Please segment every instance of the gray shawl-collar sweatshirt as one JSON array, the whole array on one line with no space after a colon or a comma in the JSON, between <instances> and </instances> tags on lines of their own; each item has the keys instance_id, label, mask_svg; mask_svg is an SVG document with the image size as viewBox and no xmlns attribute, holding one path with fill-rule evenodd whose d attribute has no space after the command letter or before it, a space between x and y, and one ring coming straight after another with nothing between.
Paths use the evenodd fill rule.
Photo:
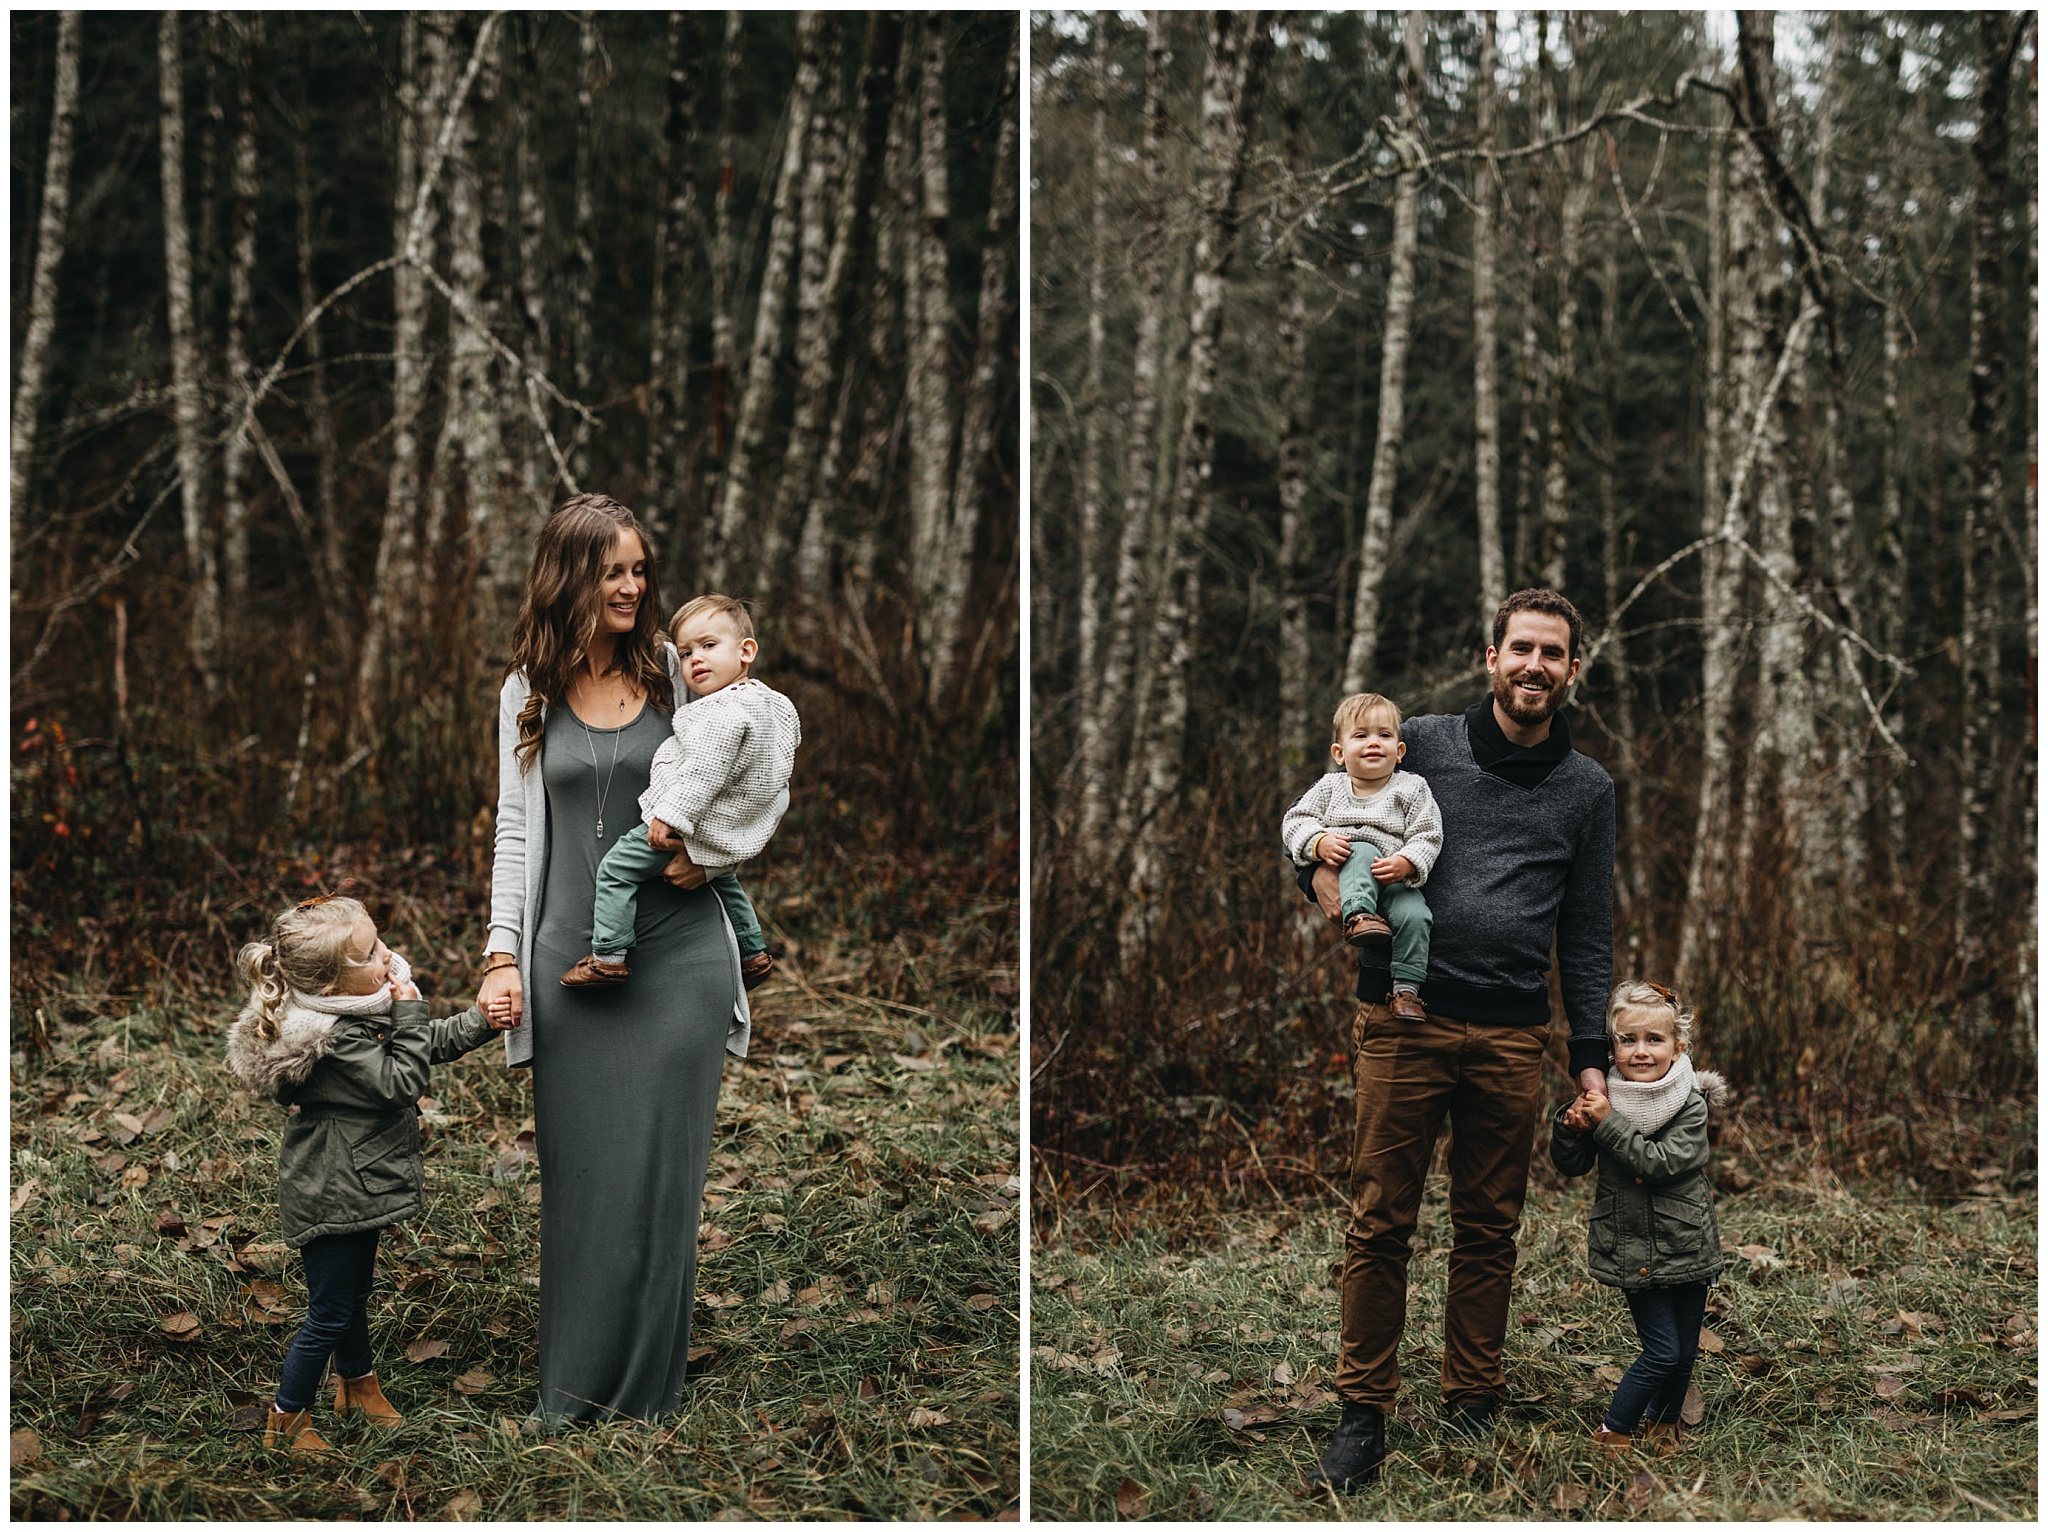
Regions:
<instances>
[{"instance_id":1,"label":"gray shawl-collar sweatshirt","mask_svg":"<svg viewBox=\"0 0 2048 1532\"><path fill-rule=\"evenodd\" d=\"M1569 747L1533 786L1478 761L1465 714L1410 717L1401 730L1407 751L1402 768L1426 779L1441 811L1444 841L1427 889L1433 924L1424 1001L1431 1012L1469 1021L1512 1026L1544 1026L1549 1020L1548 965L1554 933L1565 1012L1570 1023L1570 1070L1608 1067L1605 1009L1612 982L1612 915L1615 836L1613 781L1599 764ZM1383 1003L1392 987L1383 955L1361 952L1357 997ZM1300 869L1305 892L1313 868Z\"/></svg>"}]
</instances>

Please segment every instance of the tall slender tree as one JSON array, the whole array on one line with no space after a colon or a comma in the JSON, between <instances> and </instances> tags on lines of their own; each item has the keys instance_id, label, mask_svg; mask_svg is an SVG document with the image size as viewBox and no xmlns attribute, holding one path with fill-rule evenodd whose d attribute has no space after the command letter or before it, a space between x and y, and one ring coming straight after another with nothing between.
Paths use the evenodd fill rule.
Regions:
<instances>
[{"instance_id":1,"label":"tall slender tree","mask_svg":"<svg viewBox=\"0 0 2048 1532\"><path fill-rule=\"evenodd\" d=\"M77 111L81 12L67 10L59 14L54 93L27 327L18 366L10 447L12 522L16 549L20 550L29 512L30 476L34 461L40 409L56 315L57 272L64 253L69 223L71 167Z\"/></svg>"}]
</instances>

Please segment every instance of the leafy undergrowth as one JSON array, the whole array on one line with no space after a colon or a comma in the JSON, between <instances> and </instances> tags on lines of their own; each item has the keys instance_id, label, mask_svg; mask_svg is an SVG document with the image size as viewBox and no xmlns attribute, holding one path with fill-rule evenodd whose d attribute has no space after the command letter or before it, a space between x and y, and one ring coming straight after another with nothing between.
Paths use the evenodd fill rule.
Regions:
<instances>
[{"instance_id":1,"label":"leafy undergrowth","mask_svg":"<svg viewBox=\"0 0 2048 1532\"><path fill-rule=\"evenodd\" d=\"M879 943L862 899L888 904L887 877L828 890L831 924L804 925L808 897L755 891L784 966L756 996L753 1057L727 1063L700 1254L692 1372L681 1414L669 1424L578 1427L542 1440L520 1426L535 1400L539 1181L532 1153L530 1087L492 1045L436 1072L427 1101L428 1212L384 1238L370 1330L387 1392L408 1418L394 1433L339 1426L340 1463L316 1468L262 1450L260 1416L303 1308L303 1283L274 1223L275 1108L236 1089L220 1064L220 1028L233 1003L116 998L81 983L49 996L48 1046L13 1058L12 1512L19 1518L958 1519L1014 1516L1019 1493L1015 904L999 880L920 929ZM387 928L421 954L460 940L417 911L387 911Z\"/></svg>"},{"instance_id":2,"label":"leafy undergrowth","mask_svg":"<svg viewBox=\"0 0 2048 1532\"><path fill-rule=\"evenodd\" d=\"M1721 1198L1720 1223L1730 1265L1713 1293L1698 1372L1705 1417L1675 1457L1601 1458L1589 1439L1614 1383L1637 1350L1624 1303L1584 1275L1584 1221L1591 1185L1532 1180L1506 1350L1509 1402L1492 1446L1477 1448L1437 1424L1442 1311L1451 1232L1441 1171L1432 1176L1418 1232L1402 1358L1405 1385L1388 1431L1392 1455L1378 1485L1342 1498L1302 1488L1339 1416L1332 1386L1343 1204L1326 1196L1309 1212L1174 1215L1158 1205L1131 1221L1101 1207L1040 1207L1042 1236L1033 1259L1033 1516L1054 1519L1432 1520L2032 1519L2037 1507L2037 1241L2033 1195L1988 1184L1956 1203L1860 1193L1817 1168Z\"/></svg>"}]
</instances>

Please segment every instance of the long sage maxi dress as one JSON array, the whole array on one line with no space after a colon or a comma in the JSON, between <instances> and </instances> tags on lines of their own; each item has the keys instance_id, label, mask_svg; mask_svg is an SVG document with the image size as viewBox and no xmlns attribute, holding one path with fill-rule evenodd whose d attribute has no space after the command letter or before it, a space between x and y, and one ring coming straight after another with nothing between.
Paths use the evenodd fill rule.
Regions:
<instances>
[{"instance_id":1,"label":"long sage maxi dress","mask_svg":"<svg viewBox=\"0 0 2048 1532\"><path fill-rule=\"evenodd\" d=\"M536 1143L542 1182L539 1382L542 1415L548 1419L660 1418L678 1408L689 1350L699 1221L725 1048L739 986L737 950L717 896L706 887L683 893L656 879L639 887L631 979L611 988L564 989L555 980L590 948L596 868L608 846L637 826L655 749L671 734L668 716L649 702L634 721L618 729L586 728L566 705L549 709L541 757L549 820L549 845L526 1009L533 1036Z\"/></svg>"}]
</instances>

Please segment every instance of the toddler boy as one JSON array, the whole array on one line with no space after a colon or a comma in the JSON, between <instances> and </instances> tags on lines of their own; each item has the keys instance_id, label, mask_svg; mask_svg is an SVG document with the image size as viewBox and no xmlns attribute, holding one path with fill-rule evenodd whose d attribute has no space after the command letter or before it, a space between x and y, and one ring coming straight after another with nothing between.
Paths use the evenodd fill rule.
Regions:
<instances>
[{"instance_id":1,"label":"toddler boy","mask_svg":"<svg viewBox=\"0 0 2048 1532\"><path fill-rule=\"evenodd\" d=\"M1334 714L1331 756L1335 766L1286 811L1282 827L1283 845L1298 866L1319 860L1337 868L1345 938L1352 946L1391 948L1392 1016L1407 1020L1425 1019L1418 987L1427 977L1431 914L1420 890L1442 849L1442 820L1435 800L1424 778L1398 769L1407 748L1400 738L1401 712L1388 698L1371 692L1344 697ZM1371 850L1372 856L1354 855L1355 844Z\"/></svg>"},{"instance_id":2,"label":"toddler boy","mask_svg":"<svg viewBox=\"0 0 2048 1532\"><path fill-rule=\"evenodd\" d=\"M759 647L744 603L725 595L707 594L687 602L671 621L670 632L695 701L675 708L672 737L659 747L652 762L650 787L640 800L644 820L615 843L598 865L593 916L593 951L560 977L564 987L621 984L631 973L624 957L634 942L637 885L659 875L681 856L650 845L650 837L680 836L690 861L705 871L735 931L747 989L759 984L774 966L751 903L735 876L736 865L760 853L779 824L789 802L788 787L801 734L799 716L788 698L749 675Z\"/></svg>"}]
</instances>

